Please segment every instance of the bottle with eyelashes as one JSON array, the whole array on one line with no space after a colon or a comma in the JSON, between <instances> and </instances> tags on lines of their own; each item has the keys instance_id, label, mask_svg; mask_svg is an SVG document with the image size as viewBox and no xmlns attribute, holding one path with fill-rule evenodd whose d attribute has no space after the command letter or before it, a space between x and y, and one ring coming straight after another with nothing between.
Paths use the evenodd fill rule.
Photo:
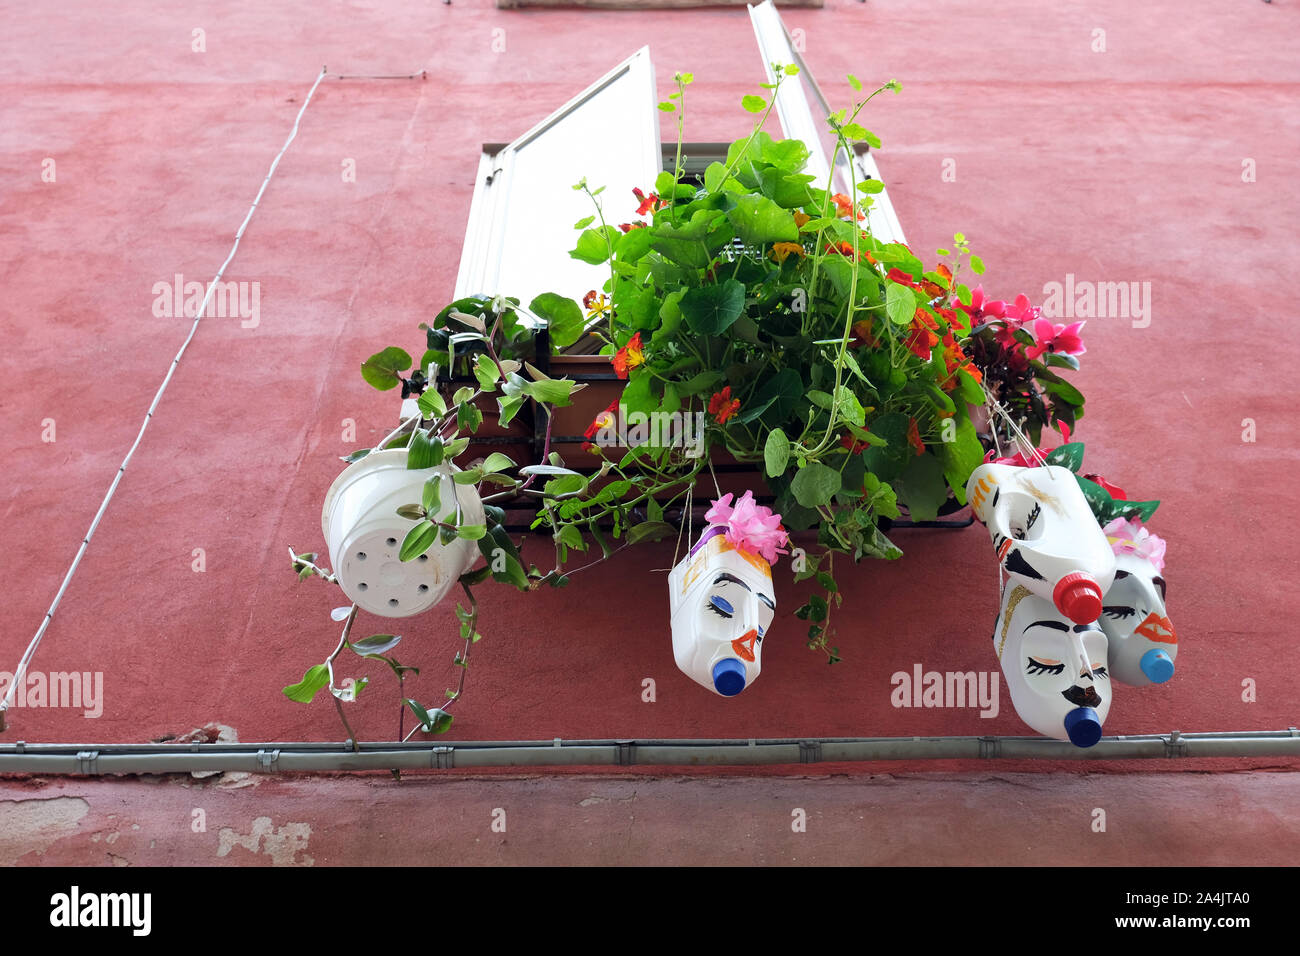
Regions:
<instances>
[{"instance_id":1,"label":"bottle with eyelashes","mask_svg":"<svg viewBox=\"0 0 1300 956\"><path fill-rule=\"evenodd\" d=\"M1115 550L1117 567L1115 580L1104 596L1100 624L1107 636L1109 667L1116 680L1135 686L1164 683L1174 677L1179 638L1166 612L1164 568L1164 542L1141 527L1141 522L1116 519L1106 526L1105 533Z\"/></svg>"},{"instance_id":2,"label":"bottle with eyelashes","mask_svg":"<svg viewBox=\"0 0 1300 956\"><path fill-rule=\"evenodd\" d=\"M775 607L770 564L760 556L736 548L725 537L725 528L714 526L705 531L699 541L669 575L671 628L675 661L680 670L697 683L722 697L734 697L750 686L760 674L762 642L772 622Z\"/></svg>"}]
</instances>

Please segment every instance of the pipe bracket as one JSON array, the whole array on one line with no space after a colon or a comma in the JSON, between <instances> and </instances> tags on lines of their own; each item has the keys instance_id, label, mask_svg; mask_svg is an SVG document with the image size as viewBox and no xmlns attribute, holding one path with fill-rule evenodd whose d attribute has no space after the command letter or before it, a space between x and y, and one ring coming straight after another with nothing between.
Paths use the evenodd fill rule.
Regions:
<instances>
[{"instance_id":1,"label":"pipe bracket","mask_svg":"<svg viewBox=\"0 0 1300 956\"><path fill-rule=\"evenodd\" d=\"M617 764L621 766L627 766L635 764L635 752L636 742L633 740L615 740L617 748Z\"/></svg>"},{"instance_id":2,"label":"pipe bracket","mask_svg":"<svg viewBox=\"0 0 1300 956\"><path fill-rule=\"evenodd\" d=\"M978 738L979 746L979 758L997 758L1001 756L1001 741L995 736L990 736L986 735Z\"/></svg>"},{"instance_id":3,"label":"pipe bracket","mask_svg":"<svg viewBox=\"0 0 1300 956\"><path fill-rule=\"evenodd\" d=\"M431 755L431 767L438 769L450 769L454 767L454 748L449 746L441 746L432 748Z\"/></svg>"},{"instance_id":4,"label":"pipe bracket","mask_svg":"<svg viewBox=\"0 0 1300 956\"><path fill-rule=\"evenodd\" d=\"M78 751L76 755L77 767L77 772L84 774L98 774L99 772L97 764L99 753L98 751Z\"/></svg>"},{"instance_id":5,"label":"pipe bracket","mask_svg":"<svg viewBox=\"0 0 1300 956\"><path fill-rule=\"evenodd\" d=\"M1168 758L1175 758L1186 757L1188 753L1188 743L1183 739L1180 731L1174 730L1169 736L1160 738L1165 746L1165 756Z\"/></svg>"},{"instance_id":6,"label":"pipe bracket","mask_svg":"<svg viewBox=\"0 0 1300 956\"><path fill-rule=\"evenodd\" d=\"M800 759L800 763L817 763L822 761L822 745L820 741L810 740L799 740Z\"/></svg>"},{"instance_id":7,"label":"pipe bracket","mask_svg":"<svg viewBox=\"0 0 1300 956\"><path fill-rule=\"evenodd\" d=\"M257 762L260 768L259 772L270 773L278 772L278 761L280 754L280 750L276 749L269 751L263 749L259 749L256 755Z\"/></svg>"}]
</instances>

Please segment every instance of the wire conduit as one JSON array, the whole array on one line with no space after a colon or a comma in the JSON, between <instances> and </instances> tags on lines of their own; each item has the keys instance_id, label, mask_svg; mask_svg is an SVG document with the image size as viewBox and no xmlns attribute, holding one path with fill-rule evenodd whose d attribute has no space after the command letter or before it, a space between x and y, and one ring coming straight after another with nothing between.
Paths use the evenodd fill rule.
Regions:
<instances>
[{"instance_id":1,"label":"wire conduit","mask_svg":"<svg viewBox=\"0 0 1300 956\"><path fill-rule=\"evenodd\" d=\"M1080 760L1251 757L1300 757L1300 732L1295 727L1280 731L1181 733L1110 737L1085 750L1063 741L1039 737L909 737L723 740L607 740L493 741L444 744L381 742L363 743L355 753L349 743L113 744L29 744L21 741L0 746L0 773L71 774L154 774L218 771L275 773L567 766L728 766L936 759L1013 759Z\"/></svg>"}]
</instances>

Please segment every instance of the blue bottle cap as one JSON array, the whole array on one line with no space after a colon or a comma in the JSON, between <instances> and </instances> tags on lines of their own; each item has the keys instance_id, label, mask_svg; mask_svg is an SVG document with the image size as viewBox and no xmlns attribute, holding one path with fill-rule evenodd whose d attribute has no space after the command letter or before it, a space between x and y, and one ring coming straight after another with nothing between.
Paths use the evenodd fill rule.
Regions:
<instances>
[{"instance_id":1,"label":"blue bottle cap","mask_svg":"<svg viewBox=\"0 0 1300 956\"><path fill-rule=\"evenodd\" d=\"M1163 683L1171 679L1175 671L1175 663L1166 652L1156 648L1152 648L1143 655L1140 661L1140 667L1143 673L1154 683Z\"/></svg>"},{"instance_id":2,"label":"blue bottle cap","mask_svg":"<svg viewBox=\"0 0 1300 956\"><path fill-rule=\"evenodd\" d=\"M1071 742L1075 745L1082 748L1091 747L1099 741L1102 735L1102 725L1097 713L1093 708L1080 706L1069 712L1064 719L1064 726Z\"/></svg>"},{"instance_id":3,"label":"blue bottle cap","mask_svg":"<svg viewBox=\"0 0 1300 956\"><path fill-rule=\"evenodd\" d=\"M746 674L744 664L736 658L727 658L717 662L713 667L712 674L714 685L719 694L729 697L739 694L744 688L746 684Z\"/></svg>"}]
</instances>

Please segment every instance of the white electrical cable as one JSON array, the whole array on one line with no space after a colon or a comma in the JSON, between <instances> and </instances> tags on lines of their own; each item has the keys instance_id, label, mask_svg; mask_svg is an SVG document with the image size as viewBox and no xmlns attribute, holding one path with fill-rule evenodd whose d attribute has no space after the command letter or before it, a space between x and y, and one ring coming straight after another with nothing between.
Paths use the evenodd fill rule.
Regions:
<instances>
[{"instance_id":1,"label":"white electrical cable","mask_svg":"<svg viewBox=\"0 0 1300 956\"><path fill-rule=\"evenodd\" d=\"M171 380L174 372L195 334L212 296L237 250L245 230L284 154L296 136L301 119L320 83L328 73L324 66L298 112L288 137L275 158L243 222L237 231L231 250L209 287L188 334L173 361L149 408L134 442L127 453L108 490L47 613L20 661L0 705L0 730L3 730L3 715L11 705L16 690L24 680L26 671L53 617L116 490L125 471L141 441L164 392Z\"/></svg>"}]
</instances>

